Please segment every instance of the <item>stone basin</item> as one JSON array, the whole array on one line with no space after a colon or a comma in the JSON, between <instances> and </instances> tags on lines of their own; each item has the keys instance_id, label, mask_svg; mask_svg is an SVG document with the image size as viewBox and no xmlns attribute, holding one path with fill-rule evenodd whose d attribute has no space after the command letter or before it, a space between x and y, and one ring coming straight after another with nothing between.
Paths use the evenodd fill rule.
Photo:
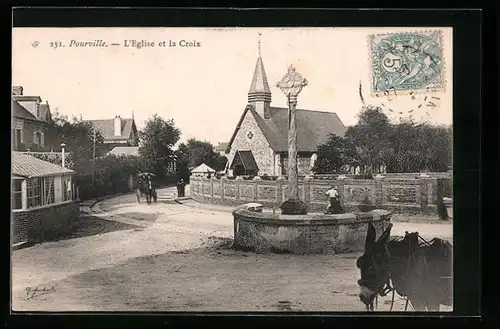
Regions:
<instances>
[{"instance_id":1,"label":"stone basin","mask_svg":"<svg viewBox=\"0 0 500 329\"><path fill-rule=\"evenodd\" d=\"M330 254L363 251L369 222L374 224L378 237L389 224L392 215L390 211L378 209L368 212L337 214L284 215L280 214L254 212L244 209L238 209L233 212L234 226L234 247L239 249L263 253L321 254Z\"/></svg>"}]
</instances>

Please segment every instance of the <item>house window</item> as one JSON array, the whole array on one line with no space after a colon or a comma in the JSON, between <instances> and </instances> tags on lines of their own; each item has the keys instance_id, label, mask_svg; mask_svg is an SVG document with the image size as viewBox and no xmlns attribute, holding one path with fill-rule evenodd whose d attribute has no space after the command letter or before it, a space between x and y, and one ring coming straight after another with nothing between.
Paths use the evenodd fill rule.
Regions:
<instances>
[{"instance_id":1,"label":"house window","mask_svg":"<svg viewBox=\"0 0 500 329\"><path fill-rule=\"evenodd\" d=\"M42 134L39 132L34 132L33 137L33 142L40 147L43 147L43 143Z\"/></svg>"},{"instance_id":2,"label":"house window","mask_svg":"<svg viewBox=\"0 0 500 329\"><path fill-rule=\"evenodd\" d=\"M69 176L63 176L62 179L63 197L63 201L67 201L72 200L72 190L71 177Z\"/></svg>"},{"instance_id":3,"label":"house window","mask_svg":"<svg viewBox=\"0 0 500 329\"><path fill-rule=\"evenodd\" d=\"M22 130L20 129L14 129L13 132L13 140L14 148L16 149L20 148L21 145L23 141L22 138Z\"/></svg>"},{"instance_id":4,"label":"house window","mask_svg":"<svg viewBox=\"0 0 500 329\"><path fill-rule=\"evenodd\" d=\"M54 177L46 177L44 180L44 204L51 204L55 202L55 182Z\"/></svg>"},{"instance_id":5,"label":"house window","mask_svg":"<svg viewBox=\"0 0 500 329\"><path fill-rule=\"evenodd\" d=\"M12 209L22 209L22 180L18 179L14 179L12 182L12 196L11 194Z\"/></svg>"},{"instance_id":6,"label":"house window","mask_svg":"<svg viewBox=\"0 0 500 329\"><path fill-rule=\"evenodd\" d=\"M41 187L42 189L41 182L41 178L35 178L27 180L27 207L29 208L38 206L42 205L42 194Z\"/></svg>"}]
</instances>

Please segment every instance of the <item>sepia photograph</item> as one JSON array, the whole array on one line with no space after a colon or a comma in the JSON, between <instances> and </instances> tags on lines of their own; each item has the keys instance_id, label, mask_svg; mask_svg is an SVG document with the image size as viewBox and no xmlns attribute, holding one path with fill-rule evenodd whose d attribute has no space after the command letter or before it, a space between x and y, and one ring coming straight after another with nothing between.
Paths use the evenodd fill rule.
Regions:
<instances>
[{"instance_id":1,"label":"sepia photograph","mask_svg":"<svg viewBox=\"0 0 500 329\"><path fill-rule=\"evenodd\" d=\"M273 28L235 27L228 28L120 27L80 28L14 27L12 31L11 256L11 310L26 312L386 312L453 312L453 27L385 27Z\"/></svg>"}]
</instances>

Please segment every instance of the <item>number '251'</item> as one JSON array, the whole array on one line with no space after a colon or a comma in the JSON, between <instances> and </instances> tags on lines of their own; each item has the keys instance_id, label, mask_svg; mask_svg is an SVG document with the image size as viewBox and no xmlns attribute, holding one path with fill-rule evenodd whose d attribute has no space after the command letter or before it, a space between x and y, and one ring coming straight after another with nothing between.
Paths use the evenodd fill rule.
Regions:
<instances>
[{"instance_id":1,"label":"number '251'","mask_svg":"<svg viewBox=\"0 0 500 329\"><path fill-rule=\"evenodd\" d=\"M59 41L53 41L55 42L50 42L50 47L52 48L56 48L63 47L63 43Z\"/></svg>"}]
</instances>

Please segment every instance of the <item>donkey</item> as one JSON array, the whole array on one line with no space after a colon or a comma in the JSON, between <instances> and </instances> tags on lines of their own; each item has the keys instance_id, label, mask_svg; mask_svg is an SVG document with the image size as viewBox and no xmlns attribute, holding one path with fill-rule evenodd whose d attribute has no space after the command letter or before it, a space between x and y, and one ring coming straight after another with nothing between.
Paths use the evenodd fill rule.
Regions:
<instances>
[{"instance_id":1,"label":"donkey","mask_svg":"<svg viewBox=\"0 0 500 329\"><path fill-rule=\"evenodd\" d=\"M390 236L392 224L387 227L380 237L376 241L376 230L372 223L369 223L364 254L357 259L357 266L360 270L362 278L357 281L360 288L359 298L366 306L367 311L372 311L375 298L379 295L383 296L392 291L394 299L394 291L407 298L407 303L410 302L415 311L439 311L441 305L452 305L452 246L450 242L439 238L434 238L428 242L419 236L418 232L410 233L406 232L404 237L398 236Z\"/></svg>"}]
</instances>

